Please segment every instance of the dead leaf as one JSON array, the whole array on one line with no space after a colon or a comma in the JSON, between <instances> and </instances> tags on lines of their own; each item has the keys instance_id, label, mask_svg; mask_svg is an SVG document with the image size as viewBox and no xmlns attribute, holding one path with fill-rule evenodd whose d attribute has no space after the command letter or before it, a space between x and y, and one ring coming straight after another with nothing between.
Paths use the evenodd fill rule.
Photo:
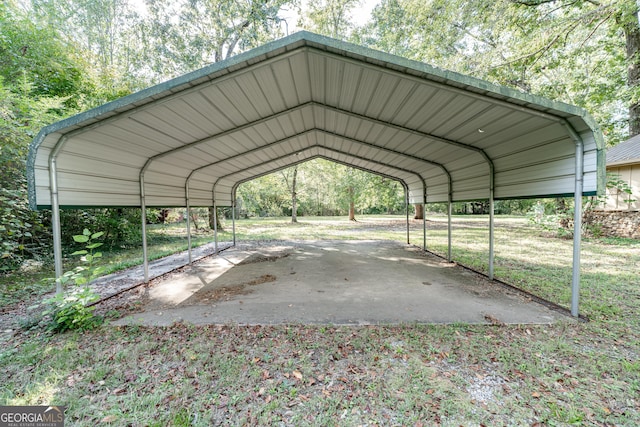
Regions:
<instances>
[{"instance_id":1,"label":"dead leaf","mask_svg":"<svg viewBox=\"0 0 640 427\"><path fill-rule=\"evenodd\" d=\"M117 388L112 391L112 393L115 395L120 395L126 393L126 389L124 388Z\"/></svg>"},{"instance_id":2,"label":"dead leaf","mask_svg":"<svg viewBox=\"0 0 640 427\"><path fill-rule=\"evenodd\" d=\"M109 415L105 417L99 422L104 423L108 423L115 422L117 419L118 418L114 415Z\"/></svg>"},{"instance_id":3,"label":"dead leaf","mask_svg":"<svg viewBox=\"0 0 640 427\"><path fill-rule=\"evenodd\" d=\"M135 382L138 378L138 376L134 373L130 371L129 371L125 373L125 381L128 382Z\"/></svg>"},{"instance_id":4,"label":"dead leaf","mask_svg":"<svg viewBox=\"0 0 640 427\"><path fill-rule=\"evenodd\" d=\"M293 376L299 380L301 380L303 378L303 374L301 372L297 371L293 371Z\"/></svg>"},{"instance_id":5,"label":"dead leaf","mask_svg":"<svg viewBox=\"0 0 640 427\"><path fill-rule=\"evenodd\" d=\"M504 326L504 323L494 316L489 314L485 314L484 316L485 320L489 322L491 324L497 326Z\"/></svg>"},{"instance_id":6,"label":"dead leaf","mask_svg":"<svg viewBox=\"0 0 640 427\"><path fill-rule=\"evenodd\" d=\"M534 392L530 395L534 398L539 398L541 396L540 393L536 392Z\"/></svg>"}]
</instances>

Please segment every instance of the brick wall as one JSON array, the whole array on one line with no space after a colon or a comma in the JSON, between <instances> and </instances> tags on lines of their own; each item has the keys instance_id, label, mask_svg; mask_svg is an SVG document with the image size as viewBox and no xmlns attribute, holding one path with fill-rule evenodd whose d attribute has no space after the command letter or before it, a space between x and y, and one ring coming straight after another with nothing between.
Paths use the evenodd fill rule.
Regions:
<instances>
[{"instance_id":1,"label":"brick wall","mask_svg":"<svg viewBox=\"0 0 640 427\"><path fill-rule=\"evenodd\" d=\"M589 231L595 234L599 234L603 236L611 236L640 239L640 211L589 211L584 214L583 221Z\"/></svg>"}]
</instances>

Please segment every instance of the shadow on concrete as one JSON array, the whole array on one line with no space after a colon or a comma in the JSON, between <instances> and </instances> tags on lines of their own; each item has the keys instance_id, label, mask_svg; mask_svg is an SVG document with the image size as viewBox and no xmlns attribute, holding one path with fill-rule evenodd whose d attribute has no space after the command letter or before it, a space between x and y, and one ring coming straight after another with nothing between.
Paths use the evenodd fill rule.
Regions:
<instances>
[{"instance_id":1,"label":"shadow on concrete","mask_svg":"<svg viewBox=\"0 0 640 427\"><path fill-rule=\"evenodd\" d=\"M180 272L158 281L148 289L143 312L117 320L116 324L168 325L177 321L199 324L287 324L291 323L326 324L470 323L519 324L552 323L559 320L573 321L568 317L532 300L519 292L489 281L484 277L411 246L392 241L323 241L280 242L267 246L229 248L220 255L206 258Z\"/></svg>"}]
</instances>

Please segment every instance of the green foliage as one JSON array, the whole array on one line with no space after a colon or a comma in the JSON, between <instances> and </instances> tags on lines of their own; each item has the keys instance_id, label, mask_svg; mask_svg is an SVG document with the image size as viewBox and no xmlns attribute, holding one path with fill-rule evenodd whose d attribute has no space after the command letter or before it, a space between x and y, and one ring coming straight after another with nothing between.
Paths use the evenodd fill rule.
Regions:
<instances>
[{"instance_id":1,"label":"green foliage","mask_svg":"<svg viewBox=\"0 0 640 427\"><path fill-rule=\"evenodd\" d=\"M66 210L61 211L61 220L63 235L63 243L67 246L73 244L73 240L67 236L72 235L72 230L83 229L99 229L104 231L104 235L103 240L105 245L111 248L122 248L130 246L138 246L141 241L140 209L134 208L109 208L104 209ZM148 216L153 219L153 214Z\"/></svg>"},{"instance_id":2,"label":"green foliage","mask_svg":"<svg viewBox=\"0 0 640 427\"><path fill-rule=\"evenodd\" d=\"M494 206L496 214L513 215L525 215L532 209L536 202L534 199L517 199L513 200L502 200L496 201Z\"/></svg>"},{"instance_id":3,"label":"green foliage","mask_svg":"<svg viewBox=\"0 0 640 427\"><path fill-rule=\"evenodd\" d=\"M573 231L572 227L574 216L574 209L572 201L561 198L556 199L545 199L537 200L535 205L533 205L527 214L529 222L545 232L561 238L569 238L573 236Z\"/></svg>"},{"instance_id":4,"label":"green foliage","mask_svg":"<svg viewBox=\"0 0 640 427\"><path fill-rule=\"evenodd\" d=\"M97 277L104 271L103 267L94 265L96 261L102 257L102 253L95 250L104 244L95 240L105 235L103 232L91 233L88 229L84 229L82 234L72 236L75 242L84 244L84 248L73 253L74 256L80 256L84 264L64 273L57 281L69 289L44 301L44 304L48 307L43 314L51 317L50 330L54 332L62 332L75 329L92 329L101 323L101 319L94 315L94 307L89 305L98 300L100 296L88 286L89 282Z\"/></svg>"},{"instance_id":5,"label":"green foliage","mask_svg":"<svg viewBox=\"0 0 640 427\"><path fill-rule=\"evenodd\" d=\"M0 75L8 82L28 82L28 95L35 97L67 97L67 106L78 105L71 100L82 91L83 85L82 68L78 66L78 58L73 57L73 50L61 43L55 32L51 27L38 25L30 19L20 10L4 2L0 8Z\"/></svg>"},{"instance_id":6,"label":"green foliage","mask_svg":"<svg viewBox=\"0 0 640 427\"><path fill-rule=\"evenodd\" d=\"M360 4L360 0L310 0L307 5L308 8L300 23L304 28L317 33L327 35L334 38L343 39L347 37L351 31L353 27L351 16L351 12Z\"/></svg>"},{"instance_id":7,"label":"green foliage","mask_svg":"<svg viewBox=\"0 0 640 427\"><path fill-rule=\"evenodd\" d=\"M2 3L0 7L0 171L0 271L9 271L18 267L27 259L42 259L49 251L51 241L45 212L31 212L27 205L27 188L25 175L26 159L29 143L41 128L74 112L84 96L82 92L88 90L83 80L82 63L75 56L69 46L60 42L55 32L51 28L34 23L19 9L11 3Z\"/></svg>"},{"instance_id":8,"label":"green foliage","mask_svg":"<svg viewBox=\"0 0 640 427\"><path fill-rule=\"evenodd\" d=\"M317 159L298 165L296 190L298 202L298 214L302 216L317 215L347 215L352 200L358 213L367 214L386 213L390 214L404 212L404 191L401 185L396 181L322 159ZM291 196L286 182L289 172L286 170L279 173L274 173L240 185L238 191L241 216L289 216L291 212Z\"/></svg>"},{"instance_id":9,"label":"green foliage","mask_svg":"<svg viewBox=\"0 0 640 427\"><path fill-rule=\"evenodd\" d=\"M142 38L143 48L139 52L154 75L163 78L172 77L227 58L241 51L256 47L281 35L279 12L284 7L293 5L296 1L288 0L267 0L263 1L249 0L222 0L218 1L206 0L158 0L146 2L149 17L143 24Z\"/></svg>"},{"instance_id":10,"label":"green foliage","mask_svg":"<svg viewBox=\"0 0 640 427\"><path fill-rule=\"evenodd\" d=\"M94 307L88 305L98 300L97 294L87 287L78 287L50 298L45 301L51 307L43 313L51 316L51 322L48 327L51 332L62 333L71 330L82 330L93 329L102 323L102 319L94 315Z\"/></svg>"},{"instance_id":11,"label":"green foliage","mask_svg":"<svg viewBox=\"0 0 640 427\"><path fill-rule=\"evenodd\" d=\"M44 226L38 213L29 210L26 204L26 198L23 190L11 190L4 188L0 188L0 272L10 271L20 266L25 259L42 259L48 252L50 245L49 239L50 235L48 229Z\"/></svg>"},{"instance_id":12,"label":"green foliage","mask_svg":"<svg viewBox=\"0 0 640 427\"><path fill-rule=\"evenodd\" d=\"M59 40L64 40L70 48L66 51L83 55L83 86L90 82L92 89L88 94L88 105L94 106L128 94L134 89L140 89L145 86L148 79L141 75L146 72L137 41L141 38L141 18L133 7L133 2L126 0L71 1L63 2L52 0L30 0L29 11L34 21L54 32Z\"/></svg>"},{"instance_id":13,"label":"green foliage","mask_svg":"<svg viewBox=\"0 0 640 427\"><path fill-rule=\"evenodd\" d=\"M17 87L5 86L2 77L0 77L0 171L0 243L0 271L7 271L15 269L27 258L42 258L48 251L50 237L43 214L30 211L27 205L27 189L25 175L25 162L28 144L38 127L59 117L57 112L62 105L62 100L58 98L32 98L27 83Z\"/></svg>"},{"instance_id":14,"label":"green foliage","mask_svg":"<svg viewBox=\"0 0 640 427\"><path fill-rule=\"evenodd\" d=\"M630 20L638 27L637 8L633 0L595 2L553 1L532 2L500 0L384 0L373 10L371 22L353 33L352 40L385 51L518 89L583 107L592 113L601 126L610 145L614 145L627 136L627 107L638 95L639 87L626 81L628 60L625 48L624 23Z\"/></svg>"},{"instance_id":15,"label":"green foliage","mask_svg":"<svg viewBox=\"0 0 640 427\"><path fill-rule=\"evenodd\" d=\"M607 172L607 176L606 187L608 191L614 191L615 193L624 197L623 202L630 204L634 203L636 200L633 196L633 190L627 181L621 178L620 175L609 172ZM601 196L598 200L600 204L606 204L606 196Z\"/></svg>"}]
</instances>

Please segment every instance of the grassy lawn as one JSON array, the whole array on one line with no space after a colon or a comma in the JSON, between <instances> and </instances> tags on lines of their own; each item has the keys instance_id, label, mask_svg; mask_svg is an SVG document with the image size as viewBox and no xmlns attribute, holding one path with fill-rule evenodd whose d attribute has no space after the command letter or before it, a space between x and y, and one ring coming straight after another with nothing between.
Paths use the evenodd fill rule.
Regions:
<instances>
[{"instance_id":1,"label":"grassy lawn","mask_svg":"<svg viewBox=\"0 0 640 427\"><path fill-rule=\"evenodd\" d=\"M0 387L0 405L54 404L67 406L67 425L144 426L276 425L555 426L640 426L640 241L617 239L585 239L582 252L582 282L580 310L592 320L586 323L568 321L550 326L519 326L419 325L348 327L299 325L242 327L234 325L196 327L182 324L159 328L101 326L98 330L50 336L34 330L20 331L1 344L0 366L4 375ZM572 241L544 235L521 218L498 217L496 235L496 277L566 307L570 303ZM356 223L334 218L299 218L300 224L290 224L286 218L241 220L236 223L237 240L317 239L407 239L403 217L361 216ZM488 252L488 217L453 217L454 260L486 272ZM45 275L46 271L2 278L4 310L10 309L17 300L45 288L27 286L30 280ZM151 227L150 237L155 255L185 248L184 227ZM446 254L446 217L432 217L427 224L427 248L442 255ZM111 253L105 260L115 269L140 256L138 248ZM411 243L422 246L422 221L411 221ZM212 241L212 233L197 234L197 243ZM229 221L219 240L231 240Z\"/></svg>"}]
</instances>

